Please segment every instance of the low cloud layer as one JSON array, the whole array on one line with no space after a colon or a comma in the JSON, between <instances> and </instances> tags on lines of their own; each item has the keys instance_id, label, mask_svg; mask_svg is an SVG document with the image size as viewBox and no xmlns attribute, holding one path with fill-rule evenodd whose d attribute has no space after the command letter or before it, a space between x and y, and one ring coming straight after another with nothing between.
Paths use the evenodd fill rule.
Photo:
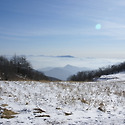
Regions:
<instances>
[{"instance_id":1,"label":"low cloud layer","mask_svg":"<svg viewBox=\"0 0 125 125\"><path fill-rule=\"evenodd\" d=\"M57 56L47 55L29 55L26 57L42 57L55 58L75 58L75 56L69 55L61 55Z\"/></svg>"},{"instance_id":2,"label":"low cloud layer","mask_svg":"<svg viewBox=\"0 0 125 125\"><path fill-rule=\"evenodd\" d=\"M39 69L47 67L63 67L68 64L79 67L86 67L92 69L96 69L102 67L106 67L106 66L115 64L119 63L124 62L125 59L123 58L97 58L85 57L81 58L67 55L63 56L47 56L43 55L45 56L31 56L33 57L29 56L27 57L28 59L32 64L35 69Z\"/></svg>"}]
</instances>

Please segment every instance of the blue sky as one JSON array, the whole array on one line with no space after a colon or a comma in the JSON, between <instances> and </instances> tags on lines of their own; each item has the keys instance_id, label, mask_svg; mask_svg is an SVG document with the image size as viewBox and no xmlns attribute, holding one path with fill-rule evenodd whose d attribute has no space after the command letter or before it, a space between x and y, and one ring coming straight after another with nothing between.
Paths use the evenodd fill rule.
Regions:
<instances>
[{"instance_id":1,"label":"blue sky","mask_svg":"<svg viewBox=\"0 0 125 125\"><path fill-rule=\"evenodd\" d=\"M88 57L97 58L120 58L124 59L125 51L124 46L125 48L125 4L125 0L0 0L0 55L15 55L13 54L21 55L33 55L32 59L29 59L36 63L33 63L34 67L37 63L37 60L41 65L47 66L53 62L54 64L54 59L56 65L60 64L62 66L60 58L57 61L55 56L70 55L76 57L74 61L78 61L77 64L78 64L80 59ZM36 60L36 55L37 57L40 55L44 55L44 59L43 57ZM101 26L100 28L96 28L99 23ZM69 59L70 61L65 63L64 65L73 61ZM53 58L55 58L51 60L50 58ZM47 62L44 61L47 60Z\"/></svg>"}]
</instances>

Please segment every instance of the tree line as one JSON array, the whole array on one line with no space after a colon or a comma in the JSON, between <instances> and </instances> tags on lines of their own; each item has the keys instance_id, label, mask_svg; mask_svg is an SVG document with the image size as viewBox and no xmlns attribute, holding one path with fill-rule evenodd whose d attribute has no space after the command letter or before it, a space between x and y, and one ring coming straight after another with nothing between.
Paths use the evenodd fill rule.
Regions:
<instances>
[{"instance_id":1,"label":"tree line","mask_svg":"<svg viewBox=\"0 0 125 125\"><path fill-rule=\"evenodd\" d=\"M29 61L28 62L25 56L18 56L14 55L11 59L9 59L4 56L0 56L0 80L20 80L18 79L23 80L23 79L26 80L48 80L48 77L44 75L44 74L33 69Z\"/></svg>"},{"instance_id":2,"label":"tree line","mask_svg":"<svg viewBox=\"0 0 125 125\"><path fill-rule=\"evenodd\" d=\"M107 75L117 73L124 71L125 71L125 62L121 63L117 65L114 65L103 68L105 67L102 68L100 68L97 70L87 71L79 72L75 75L70 76L68 79L68 80L75 81L93 81L97 79L101 76L103 75Z\"/></svg>"}]
</instances>

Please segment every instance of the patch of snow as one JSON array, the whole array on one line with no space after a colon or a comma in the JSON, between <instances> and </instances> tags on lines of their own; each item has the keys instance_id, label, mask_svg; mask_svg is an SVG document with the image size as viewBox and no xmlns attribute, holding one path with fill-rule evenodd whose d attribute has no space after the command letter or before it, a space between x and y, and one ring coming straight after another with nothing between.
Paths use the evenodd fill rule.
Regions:
<instances>
[{"instance_id":1,"label":"patch of snow","mask_svg":"<svg viewBox=\"0 0 125 125\"><path fill-rule=\"evenodd\" d=\"M45 82L25 81L0 81L0 107L8 109L18 113L14 118L8 119L0 118L0 125L21 125L25 124L30 125L36 124L35 125L72 125L112 125L110 124L117 125L125 125L125 81L121 81L114 78L114 81L110 81L90 82L85 82L81 83L77 82L49 82L43 83ZM123 78L122 74L118 74L119 78ZM3 107L1 104L6 104L9 106Z\"/></svg>"},{"instance_id":2,"label":"patch of snow","mask_svg":"<svg viewBox=\"0 0 125 125\"><path fill-rule=\"evenodd\" d=\"M108 80L113 81L125 81L125 72L120 72L120 73L108 75L103 75L97 80L100 81L105 81L107 80L110 81Z\"/></svg>"}]
</instances>

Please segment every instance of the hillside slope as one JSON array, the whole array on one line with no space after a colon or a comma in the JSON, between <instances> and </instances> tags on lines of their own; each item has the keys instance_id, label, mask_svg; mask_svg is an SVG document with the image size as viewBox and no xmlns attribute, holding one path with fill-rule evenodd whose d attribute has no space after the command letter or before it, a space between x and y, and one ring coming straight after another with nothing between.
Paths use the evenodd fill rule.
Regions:
<instances>
[{"instance_id":1,"label":"hillside slope","mask_svg":"<svg viewBox=\"0 0 125 125\"><path fill-rule=\"evenodd\" d=\"M5 125L18 125L22 124L33 125L31 124L40 125L72 125L124 125L125 123L125 85L125 81L120 81L109 80L111 81L88 82L79 83L79 82L50 82L46 83L42 82L23 81L25 82L17 81L19 82L11 81L12 82L6 81L0 81L0 124ZM9 111L9 114L5 113Z\"/></svg>"},{"instance_id":2,"label":"hillside slope","mask_svg":"<svg viewBox=\"0 0 125 125\"><path fill-rule=\"evenodd\" d=\"M117 65L114 65L106 67L107 68L102 67L104 68L99 68L98 70L86 71L79 72L75 75L72 75L70 78L71 81L93 81L94 79L94 81L98 79L100 76L105 75L113 74L125 71L125 62L121 63Z\"/></svg>"},{"instance_id":3,"label":"hillside slope","mask_svg":"<svg viewBox=\"0 0 125 125\"><path fill-rule=\"evenodd\" d=\"M0 56L0 80L49 80L49 78L42 73L37 71L33 69L31 65L24 56L15 56L17 55L14 56L9 60L6 58L2 56Z\"/></svg>"}]
</instances>

